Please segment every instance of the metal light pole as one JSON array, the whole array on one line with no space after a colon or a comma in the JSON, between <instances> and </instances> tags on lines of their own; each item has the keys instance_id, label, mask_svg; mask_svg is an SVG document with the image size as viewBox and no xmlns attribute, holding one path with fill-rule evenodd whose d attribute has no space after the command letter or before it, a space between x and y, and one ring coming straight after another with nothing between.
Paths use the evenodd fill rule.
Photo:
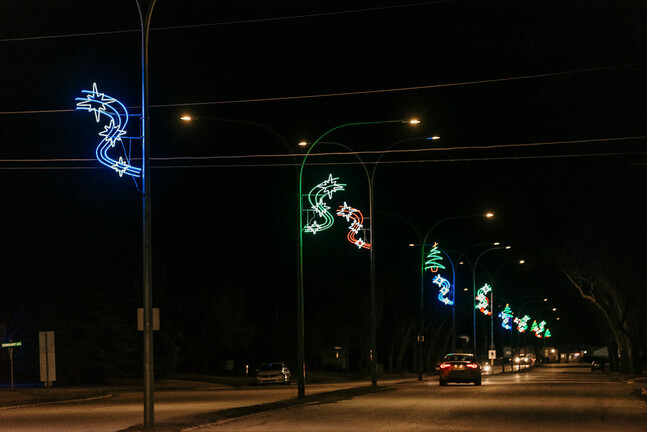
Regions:
<instances>
[{"instance_id":1,"label":"metal light pole","mask_svg":"<svg viewBox=\"0 0 647 432\"><path fill-rule=\"evenodd\" d=\"M143 336L143 362L144 384L144 428L148 429L154 426L154 366L153 362L152 283L151 202L150 161L149 91L148 76L148 39L151 17L156 0L136 0L141 24L141 58L142 102L141 124L142 140L142 179L143 201L143 319L144 323Z\"/></svg>"},{"instance_id":2,"label":"metal light pole","mask_svg":"<svg viewBox=\"0 0 647 432\"><path fill-rule=\"evenodd\" d=\"M389 215L399 218L407 223L413 230L416 234L420 243L420 288L419 311L419 333L417 337L418 365L418 380L422 382L423 376L422 351L424 340L424 290L425 244L431 232L440 224L446 221L456 219L462 218L479 217L484 216L479 214L473 215L465 215L453 216L441 219L432 225L427 231L423 238L415 226L407 219L399 215L391 214ZM494 216L493 213L488 212L485 217L490 218Z\"/></svg>"},{"instance_id":3,"label":"metal light pole","mask_svg":"<svg viewBox=\"0 0 647 432\"><path fill-rule=\"evenodd\" d=\"M473 305L473 344L474 356L477 357L476 329L476 307L475 303L476 295L476 268L481 257L488 252L495 250L499 250L504 249L509 250L512 246L499 246L485 249L477 258L474 263L472 267L473 297L472 295Z\"/></svg>"},{"instance_id":4,"label":"metal light pole","mask_svg":"<svg viewBox=\"0 0 647 432\"><path fill-rule=\"evenodd\" d=\"M304 332L304 310L303 267L303 171L307 158L315 147L324 137L337 130L345 127L363 125L372 125L394 123L409 123L416 124L420 122L413 123L402 120L391 120L389 121L359 122L343 124L332 128L322 134L313 142L304 156L299 170L298 181L298 217L299 221L298 266L297 310L297 374L298 398L301 399L305 397L305 367ZM374 312L372 312L371 347L372 354L371 368L374 369L375 360L374 345ZM371 300L372 310L374 310L374 279L371 282ZM368 217L372 217L371 213Z\"/></svg>"}]
</instances>

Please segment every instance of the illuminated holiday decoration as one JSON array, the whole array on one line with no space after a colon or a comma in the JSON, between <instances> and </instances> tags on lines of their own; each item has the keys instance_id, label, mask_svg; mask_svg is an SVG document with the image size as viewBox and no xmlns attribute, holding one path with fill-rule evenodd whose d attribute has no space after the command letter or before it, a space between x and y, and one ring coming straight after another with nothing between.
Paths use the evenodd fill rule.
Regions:
<instances>
[{"instance_id":1,"label":"illuminated holiday decoration","mask_svg":"<svg viewBox=\"0 0 647 432\"><path fill-rule=\"evenodd\" d=\"M308 194L308 200L312 210L318 217L324 219L321 223L315 220L310 221L304 228L304 232L309 232L315 234L320 231L326 230L332 226L334 221L332 214L328 211L331 208L324 203L324 198L332 199L332 193L339 191L343 191L345 184L338 184L337 182L338 178L333 178L330 173L328 179L314 187Z\"/></svg>"},{"instance_id":2,"label":"illuminated holiday decoration","mask_svg":"<svg viewBox=\"0 0 647 432\"><path fill-rule=\"evenodd\" d=\"M101 115L108 117L108 123L99 135L103 138L97 147L95 153L97 158L100 163L116 171L121 178L124 174L134 177L141 177L141 168L133 167L130 163L130 150L126 151L122 138L126 133L126 128L128 121L129 114L125 106L119 101L103 93L98 92L96 83L93 83L93 90L81 90L85 97L76 98L77 104L77 110L86 110L94 113L96 121L99 122ZM123 155L119 156L118 160L108 155L117 147L121 147Z\"/></svg>"},{"instance_id":3,"label":"illuminated holiday decoration","mask_svg":"<svg viewBox=\"0 0 647 432\"><path fill-rule=\"evenodd\" d=\"M428 260L425 263L424 269L427 270L428 268L431 272L436 273L440 269L445 269L445 266L439 262L443 260L440 249L438 249L438 243L434 243L433 247L427 256Z\"/></svg>"},{"instance_id":4,"label":"illuminated holiday decoration","mask_svg":"<svg viewBox=\"0 0 647 432\"><path fill-rule=\"evenodd\" d=\"M477 291L476 300L479 302L475 305L475 309L479 309L483 314L487 315L491 315L491 311L488 308L490 301L487 295L492 290L491 286L486 283L486 284Z\"/></svg>"},{"instance_id":5,"label":"illuminated holiday decoration","mask_svg":"<svg viewBox=\"0 0 647 432\"><path fill-rule=\"evenodd\" d=\"M521 318L517 317L512 321L516 324L517 324L517 328L518 332L523 333L527 330L528 326L528 322L531 318L530 316L526 315Z\"/></svg>"},{"instance_id":6,"label":"illuminated holiday decoration","mask_svg":"<svg viewBox=\"0 0 647 432\"><path fill-rule=\"evenodd\" d=\"M349 206L344 201L344 205L339 207L337 215L345 218L347 222L352 222L347 235L348 240L359 248L370 249L370 243L366 243L362 238L357 239L355 236L363 227L364 216L358 209Z\"/></svg>"},{"instance_id":7,"label":"illuminated holiday decoration","mask_svg":"<svg viewBox=\"0 0 647 432\"><path fill-rule=\"evenodd\" d=\"M547 327L544 332L544 338L550 338L552 335L549 329Z\"/></svg>"},{"instance_id":8,"label":"illuminated holiday decoration","mask_svg":"<svg viewBox=\"0 0 647 432\"><path fill-rule=\"evenodd\" d=\"M453 305L454 301L446 297L451 290L451 285L448 280L437 274L432 281L433 283L437 284L440 288L440 293L439 291L438 299L446 305Z\"/></svg>"},{"instance_id":9,"label":"illuminated holiday decoration","mask_svg":"<svg viewBox=\"0 0 647 432\"><path fill-rule=\"evenodd\" d=\"M544 331L546 323L545 321L541 321L539 324L535 321L534 321L531 327L531 331L535 332L534 333L537 338L542 338L542 334Z\"/></svg>"},{"instance_id":10,"label":"illuminated holiday decoration","mask_svg":"<svg viewBox=\"0 0 647 432\"><path fill-rule=\"evenodd\" d=\"M506 306L503 311L500 312L498 316L502 319L502 324L501 322L502 327L508 330L512 328L511 322L514 316L508 304L506 304Z\"/></svg>"}]
</instances>

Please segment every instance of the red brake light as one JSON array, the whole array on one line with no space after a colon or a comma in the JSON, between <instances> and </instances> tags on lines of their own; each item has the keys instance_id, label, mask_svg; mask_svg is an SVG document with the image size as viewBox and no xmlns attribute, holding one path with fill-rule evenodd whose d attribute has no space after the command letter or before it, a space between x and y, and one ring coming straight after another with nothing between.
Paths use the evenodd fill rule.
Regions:
<instances>
[{"instance_id":1,"label":"red brake light","mask_svg":"<svg viewBox=\"0 0 647 432\"><path fill-rule=\"evenodd\" d=\"M447 363L444 363L440 365L441 370L442 369L445 369L451 367L451 364Z\"/></svg>"},{"instance_id":2,"label":"red brake light","mask_svg":"<svg viewBox=\"0 0 647 432\"><path fill-rule=\"evenodd\" d=\"M478 366L477 364L470 363L466 365L468 368L476 369Z\"/></svg>"}]
</instances>

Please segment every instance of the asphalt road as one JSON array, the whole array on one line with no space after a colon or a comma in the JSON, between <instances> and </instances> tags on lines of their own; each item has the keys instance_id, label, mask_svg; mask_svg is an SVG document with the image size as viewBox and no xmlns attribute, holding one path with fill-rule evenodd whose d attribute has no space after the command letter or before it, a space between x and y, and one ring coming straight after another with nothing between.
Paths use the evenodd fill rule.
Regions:
<instances>
[{"instance_id":1,"label":"asphalt road","mask_svg":"<svg viewBox=\"0 0 647 432\"><path fill-rule=\"evenodd\" d=\"M116 391L109 397L73 402L66 402L51 404L41 404L30 406L0 408L0 432L115 432L143 422L142 391ZM169 390L156 390L155 395L155 424L172 423L188 416L234 408L266 403L297 397L297 385L236 388L213 386L203 383L195 383L194 387ZM346 382L334 384L313 384L307 386L307 394L314 394L355 387L358 383ZM364 382L359 385L371 384Z\"/></svg>"},{"instance_id":2,"label":"asphalt road","mask_svg":"<svg viewBox=\"0 0 647 432\"><path fill-rule=\"evenodd\" d=\"M497 375L484 378L482 386L456 384L441 388L433 377L421 382L414 380L383 382L384 390L330 403L314 402L217 422L191 430L196 432L221 431L377 431L489 431L512 430L567 431L647 431L647 404L631 393L646 384L611 381L609 374L591 373L588 368L541 368L526 373ZM124 391L102 399L5 409L0 409L0 432L55 431L76 432L85 431L100 432L117 431L142 422L142 392ZM156 424L178 421L192 415L295 398L297 390L295 385L283 386L237 388L207 387L203 383L201 387L156 391L155 416ZM308 385L307 394L314 394L355 387L358 383Z\"/></svg>"},{"instance_id":3,"label":"asphalt road","mask_svg":"<svg viewBox=\"0 0 647 432\"><path fill-rule=\"evenodd\" d=\"M610 381L608 374L593 373L587 368L537 368L529 373L500 375L484 378L482 387L459 384L440 388L436 379L397 385L391 390L362 396L332 404L308 405L227 420L196 429L195 432L250 431L309 431L313 432L326 431L381 431L540 431L544 432L559 431L642 431L647 431L647 404L631 393L645 384Z\"/></svg>"}]
</instances>

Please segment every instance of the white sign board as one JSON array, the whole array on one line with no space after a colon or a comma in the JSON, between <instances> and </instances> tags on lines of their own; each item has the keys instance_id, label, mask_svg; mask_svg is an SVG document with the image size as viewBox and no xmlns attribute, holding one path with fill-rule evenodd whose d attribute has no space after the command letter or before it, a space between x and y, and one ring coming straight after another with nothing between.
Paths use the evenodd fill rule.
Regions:
<instances>
[{"instance_id":1,"label":"white sign board","mask_svg":"<svg viewBox=\"0 0 647 432\"><path fill-rule=\"evenodd\" d=\"M496 359L496 350L489 350L488 353L488 359Z\"/></svg>"},{"instance_id":2,"label":"white sign board","mask_svg":"<svg viewBox=\"0 0 647 432\"><path fill-rule=\"evenodd\" d=\"M39 334L40 367L40 381L45 382L48 387L52 381L56 381L55 352L55 346L54 331L41 331Z\"/></svg>"}]
</instances>

